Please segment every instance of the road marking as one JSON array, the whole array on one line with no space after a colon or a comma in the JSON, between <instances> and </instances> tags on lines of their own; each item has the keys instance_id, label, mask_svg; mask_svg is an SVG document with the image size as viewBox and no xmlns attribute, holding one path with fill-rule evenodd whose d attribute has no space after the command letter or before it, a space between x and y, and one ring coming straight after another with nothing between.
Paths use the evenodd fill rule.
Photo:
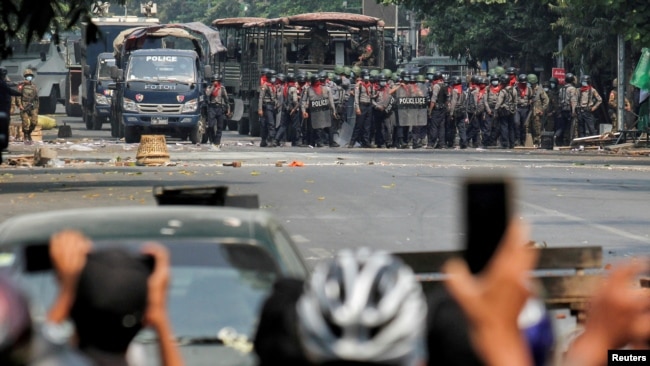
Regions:
<instances>
[{"instance_id":1,"label":"road marking","mask_svg":"<svg viewBox=\"0 0 650 366\"><path fill-rule=\"evenodd\" d=\"M554 209L550 209L527 202L521 201L521 204L542 212L552 216L560 217L568 221L578 222L595 229L599 230L628 239L650 244L650 238L643 236L630 233L611 226L594 223L586 219L559 211Z\"/></svg>"},{"instance_id":2,"label":"road marking","mask_svg":"<svg viewBox=\"0 0 650 366\"><path fill-rule=\"evenodd\" d=\"M306 260L319 261L325 259L332 258L333 254L329 251L325 249L321 248L310 248L307 250L315 255L303 258Z\"/></svg>"}]
</instances>

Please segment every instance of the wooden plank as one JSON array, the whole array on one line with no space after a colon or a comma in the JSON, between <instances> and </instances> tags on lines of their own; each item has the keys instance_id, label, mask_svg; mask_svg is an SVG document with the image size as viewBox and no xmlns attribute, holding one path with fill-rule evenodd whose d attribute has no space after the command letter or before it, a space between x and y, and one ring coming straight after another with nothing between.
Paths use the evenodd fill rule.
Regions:
<instances>
[{"instance_id":1,"label":"wooden plank","mask_svg":"<svg viewBox=\"0 0 650 366\"><path fill-rule=\"evenodd\" d=\"M546 248L540 249L540 256L536 269L548 270L559 269L577 269L602 268L602 247L592 246L590 247L582 247ZM413 269L415 273L439 273L444 263L449 259L453 257L462 257L462 251L441 251L437 252L405 252L393 253Z\"/></svg>"},{"instance_id":2,"label":"wooden plank","mask_svg":"<svg viewBox=\"0 0 650 366\"><path fill-rule=\"evenodd\" d=\"M585 275L581 276L568 276L546 277L538 277L542 285L546 292L545 297L550 300L573 299L566 302L574 302L576 298L588 298L591 296L602 281L603 277L599 275Z\"/></svg>"},{"instance_id":3,"label":"wooden plank","mask_svg":"<svg viewBox=\"0 0 650 366\"><path fill-rule=\"evenodd\" d=\"M585 275L581 276L544 276L536 278L541 284L545 291L542 295L548 304L554 304L558 305L583 303L589 299L602 281L603 277L599 275ZM432 281L425 281L421 282L424 293L429 293L439 288L444 285L444 280L436 280Z\"/></svg>"}]
</instances>

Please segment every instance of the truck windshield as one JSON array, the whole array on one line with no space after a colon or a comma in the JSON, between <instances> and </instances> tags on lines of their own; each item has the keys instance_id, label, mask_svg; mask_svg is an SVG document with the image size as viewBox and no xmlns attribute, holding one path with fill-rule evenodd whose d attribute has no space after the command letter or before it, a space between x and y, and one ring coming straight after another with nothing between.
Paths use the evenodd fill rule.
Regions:
<instances>
[{"instance_id":1,"label":"truck windshield","mask_svg":"<svg viewBox=\"0 0 650 366\"><path fill-rule=\"evenodd\" d=\"M115 59L100 59L99 63L99 67L98 78L103 79L110 79L110 71L111 67L115 65Z\"/></svg>"},{"instance_id":2,"label":"truck windshield","mask_svg":"<svg viewBox=\"0 0 650 366\"><path fill-rule=\"evenodd\" d=\"M127 72L127 79L133 81L176 81L185 83L189 83L195 80L196 73L194 59L190 57L180 56L174 56L154 55L152 56L132 56L129 65Z\"/></svg>"}]
</instances>

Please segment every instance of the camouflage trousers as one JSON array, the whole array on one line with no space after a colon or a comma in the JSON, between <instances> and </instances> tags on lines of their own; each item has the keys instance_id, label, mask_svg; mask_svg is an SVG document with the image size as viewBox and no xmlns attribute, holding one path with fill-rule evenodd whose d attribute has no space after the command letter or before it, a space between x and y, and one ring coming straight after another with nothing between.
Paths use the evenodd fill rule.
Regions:
<instances>
[{"instance_id":1,"label":"camouflage trousers","mask_svg":"<svg viewBox=\"0 0 650 366\"><path fill-rule=\"evenodd\" d=\"M540 140L542 129L542 116L541 116L536 113L534 113L534 114L530 116L528 129L532 136L533 140L533 144L537 145L541 142Z\"/></svg>"},{"instance_id":2,"label":"camouflage trousers","mask_svg":"<svg viewBox=\"0 0 650 366\"><path fill-rule=\"evenodd\" d=\"M31 133L36 127L38 123L38 109L34 109L30 112L21 111L20 115L22 122L22 128L24 133Z\"/></svg>"}]
</instances>

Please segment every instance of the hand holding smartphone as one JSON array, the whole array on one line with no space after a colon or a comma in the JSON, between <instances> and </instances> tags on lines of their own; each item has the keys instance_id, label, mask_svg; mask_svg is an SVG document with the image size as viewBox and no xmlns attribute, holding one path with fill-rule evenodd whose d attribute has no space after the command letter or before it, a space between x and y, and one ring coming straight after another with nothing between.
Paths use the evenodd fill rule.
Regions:
<instances>
[{"instance_id":1,"label":"hand holding smartphone","mask_svg":"<svg viewBox=\"0 0 650 366\"><path fill-rule=\"evenodd\" d=\"M481 272L493 256L501 240L513 214L513 183L509 178L501 176L478 176L467 178L463 183L463 203L465 231L466 235L464 257L472 273Z\"/></svg>"}]
</instances>

